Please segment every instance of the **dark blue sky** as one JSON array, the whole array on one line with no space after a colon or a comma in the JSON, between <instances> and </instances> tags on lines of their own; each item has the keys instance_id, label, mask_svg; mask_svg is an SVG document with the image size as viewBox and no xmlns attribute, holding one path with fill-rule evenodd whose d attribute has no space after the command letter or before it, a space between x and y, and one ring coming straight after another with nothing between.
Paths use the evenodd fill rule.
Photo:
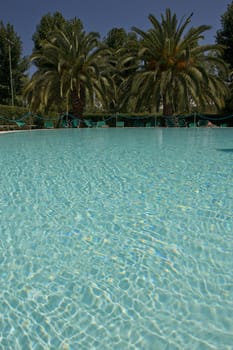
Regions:
<instances>
[{"instance_id":1,"label":"dark blue sky","mask_svg":"<svg viewBox=\"0 0 233 350\"><path fill-rule=\"evenodd\" d=\"M84 25L85 31L96 31L100 33L102 37L106 36L107 32L114 27L122 27L129 31L133 25L145 30L151 26L147 16L151 13L159 19L166 8L171 8L172 11L176 13L179 19L193 12L191 26L198 26L202 24L212 25L212 29L206 33L205 39L204 43L214 43L216 31L221 28L221 16L227 9L227 5L231 3L231 0L36 0L1 0L0 14L0 18L5 24L9 22L13 25L16 32L21 38L23 45L23 52L26 56L30 54L33 46L32 37L40 21L41 17L49 12L53 13L57 11L61 12L66 19L70 19L74 17L80 18Z\"/></svg>"}]
</instances>

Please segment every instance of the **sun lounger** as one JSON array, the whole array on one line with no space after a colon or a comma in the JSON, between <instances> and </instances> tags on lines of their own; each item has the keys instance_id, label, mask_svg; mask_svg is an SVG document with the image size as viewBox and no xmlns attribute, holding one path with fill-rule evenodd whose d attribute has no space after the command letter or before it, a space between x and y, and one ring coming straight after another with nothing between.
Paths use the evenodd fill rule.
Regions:
<instances>
[{"instance_id":1,"label":"sun lounger","mask_svg":"<svg viewBox=\"0 0 233 350\"><path fill-rule=\"evenodd\" d=\"M77 118L73 118L75 119L72 119L72 126L73 128L77 128L79 125L79 120Z\"/></svg>"},{"instance_id":2,"label":"sun lounger","mask_svg":"<svg viewBox=\"0 0 233 350\"><path fill-rule=\"evenodd\" d=\"M54 128L54 125L52 121L46 121L44 122L44 126L46 129L50 129Z\"/></svg>"},{"instance_id":3,"label":"sun lounger","mask_svg":"<svg viewBox=\"0 0 233 350\"><path fill-rule=\"evenodd\" d=\"M96 125L97 128L101 128L106 126L106 122L104 121L98 121Z\"/></svg>"},{"instance_id":4,"label":"sun lounger","mask_svg":"<svg viewBox=\"0 0 233 350\"><path fill-rule=\"evenodd\" d=\"M21 128L21 127L25 126L25 122L23 121L15 121L16 125Z\"/></svg>"},{"instance_id":5,"label":"sun lounger","mask_svg":"<svg viewBox=\"0 0 233 350\"><path fill-rule=\"evenodd\" d=\"M124 127L124 121L117 121L116 123L116 127Z\"/></svg>"}]
</instances>

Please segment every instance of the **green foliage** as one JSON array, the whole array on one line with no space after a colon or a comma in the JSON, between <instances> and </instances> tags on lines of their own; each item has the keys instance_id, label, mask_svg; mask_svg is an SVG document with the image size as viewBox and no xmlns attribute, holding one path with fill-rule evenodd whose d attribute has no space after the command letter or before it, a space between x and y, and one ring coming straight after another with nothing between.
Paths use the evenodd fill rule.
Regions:
<instances>
[{"instance_id":1,"label":"green foliage","mask_svg":"<svg viewBox=\"0 0 233 350\"><path fill-rule=\"evenodd\" d=\"M28 113L28 109L22 107L14 106L0 105L0 117L3 117L7 119L14 119L18 120L19 119L23 116Z\"/></svg>"},{"instance_id":2,"label":"green foliage","mask_svg":"<svg viewBox=\"0 0 233 350\"><path fill-rule=\"evenodd\" d=\"M70 110L70 104L74 114L82 117L87 101L93 104L94 96L98 97L98 99L103 98L106 94L102 93L102 88L105 84L104 73L105 61L105 57L101 56L101 51L98 46L99 44L99 37L98 33L86 33L80 20L75 18L70 21L63 22L60 28L56 28L48 34L46 40L40 41L41 45L38 50L34 50L30 60L36 63L38 68L25 89L25 93L32 108L46 111L49 107L55 103L61 106L64 111Z\"/></svg>"},{"instance_id":3,"label":"green foliage","mask_svg":"<svg viewBox=\"0 0 233 350\"><path fill-rule=\"evenodd\" d=\"M71 19L70 21L65 19L61 13L57 11L53 14L49 13L43 16L42 17L40 23L36 26L36 31L33 35L32 40L33 38L34 44L33 53L43 51L44 44L50 43L53 37L53 33L60 30L64 30L65 27L67 31L72 31L72 26L76 26L77 29L77 27L81 30L83 30L83 26L82 21L76 18ZM36 67L40 67L40 61L35 59L34 58L33 63ZM43 61L42 64L43 66Z\"/></svg>"},{"instance_id":4,"label":"green foliage","mask_svg":"<svg viewBox=\"0 0 233 350\"><path fill-rule=\"evenodd\" d=\"M126 47L130 40L136 40L136 37L135 33L132 32L128 33L122 28L112 28L107 34L103 41L106 46L113 49L119 49L123 47Z\"/></svg>"},{"instance_id":5,"label":"green foliage","mask_svg":"<svg viewBox=\"0 0 233 350\"><path fill-rule=\"evenodd\" d=\"M233 1L228 5L227 10L221 17L221 23L222 27L217 33L216 38L216 42L219 44L224 46L223 53L223 59L230 65L231 71L233 68Z\"/></svg>"},{"instance_id":6,"label":"green foliage","mask_svg":"<svg viewBox=\"0 0 233 350\"><path fill-rule=\"evenodd\" d=\"M34 33L32 38L34 43L34 51L36 51L42 48L43 44L44 41L49 40L51 33L52 32L57 29L61 29L66 21L60 12L56 12L53 14L49 13L43 16L42 17L39 24L38 24L36 28L36 32Z\"/></svg>"},{"instance_id":7,"label":"green foliage","mask_svg":"<svg viewBox=\"0 0 233 350\"><path fill-rule=\"evenodd\" d=\"M222 56L225 61L229 66L230 73L228 78L228 82L230 90L230 96L226 98L225 107L225 111L229 113L233 110L233 73L232 75L233 67L233 0L227 7L227 9L225 13L221 16L221 23L222 27L217 33L216 38L216 42L221 45L223 45Z\"/></svg>"},{"instance_id":8,"label":"green foliage","mask_svg":"<svg viewBox=\"0 0 233 350\"><path fill-rule=\"evenodd\" d=\"M61 13L49 14L43 16L33 36L34 46L31 62L38 68L26 86L25 94L32 110L47 113L49 109L60 111L70 111L81 118L88 111L107 111L111 113L133 111L139 111L145 113L158 113L162 108L165 115L182 112L188 113L193 107L204 110L209 107L222 108L228 89L223 80L227 69L219 55L221 47L217 45L199 45L205 33L211 27L205 25L194 28L188 28L191 21L192 14L180 21L168 8L160 21L150 14L151 29L145 31L134 27L132 32L127 33L123 28L112 28L101 43L99 33L86 33L80 19L65 20Z\"/></svg>"},{"instance_id":9,"label":"green foliage","mask_svg":"<svg viewBox=\"0 0 233 350\"><path fill-rule=\"evenodd\" d=\"M27 76L26 72L29 66L27 58L22 57L22 43L19 37L15 32L13 26L8 23L6 27L2 21L0 23L0 103L7 104L11 104L11 77L10 73L12 72L12 85L13 91L14 103L19 105L22 103L21 94L24 82Z\"/></svg>"},{"instance_id":10,"label":"green foliage","mask_svg":"<svg viewBox=\"0 0 233 350\"><path fill-rule=\"evenodd\" d=\"M209 55L210 51L216 53L220 48L216 45L200 45L199 42L203 37L204 32L211 27L203 25L196 28L188 29L192 15L180 22L175 14L171 13L170 9L167 9L165 15L161 15L161 21L158 21L153 15L149 15L149 19L152 25L151 29L145 32L140 29L133 27L134 31L141 37L141 46L138 52L138 56L142 64L141 68L136 73L133 80L133 88L132 92L135 97L135 106L136 110L142 110L146 107L158 111L162 104L164 115L169 115L183 111L189 112L194 105L199 108L204 106L213 105L217 108L222 108L224 101L224 95L227 94L227 88L222 79L219 78L218 72L226 70L224 63L218 55Z\"/></svg>"},{"instance_id":11,"label":"green foliage","mask_svg":"<svg viewBox=\"0 0 233 350\"><path fill-rule=\"evenodd\" d=\"M126 111L129 106L128 105L131 80L128 78L135 72L138 67L139 62L136 56L136 52L138 48L138 43L136 34L132 32L127 33L123 28L114 28L109 31L106 37L103 42L105 46L109 49L108 64L108 69L109 77L112 82L112 88L109 92L108 97L108 102L106 106L111 112Z\"/></svg>"}]
</instances>

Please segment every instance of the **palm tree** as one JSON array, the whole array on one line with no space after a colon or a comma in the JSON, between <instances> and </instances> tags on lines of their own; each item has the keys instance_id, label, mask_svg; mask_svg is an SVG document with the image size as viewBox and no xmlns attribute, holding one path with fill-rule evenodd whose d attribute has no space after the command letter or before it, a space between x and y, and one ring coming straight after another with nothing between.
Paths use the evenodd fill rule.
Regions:
<instances>
[{"instance_id":1,"label":"palm tree","mask_svg":"<svg viewBox=\"0 0 233 350\"><path fill-rule=\"evenodd\" d=\"M108 50L108 70L109 78L112 83L111 88L108 92L108 96L106 108L112 112L116 112L123 111L127 109L128 96L130 89L129 83L130 81L129 77L134 73L138 66L138 59L136 56L138 42L137 39L136 34L132 32L128 33L122 28L112 28L108 33L107 37L104 39L103 44Z\"/></svg>"},{"instance_id":2,"label":"palm tree","mask_svg":"<svg viewBox=\"0 0 233 350\"><path fill-rule=\"evenodd\" d=\"M160 23L152 14L148 16L153 28L145 32L135 27L132 29L141 37L141 44L138 52L138 56L142 63L142 65L133 78L133 87L132 94L138 96L136 106L136 110L144 107L153 108L158 112L162 104L163 111L163 115L171 115L183 111L189 111L194 106L201 107L209 105L213 105L218 108L222 107L224 100L224 96L227 92L227 88L223 81L219 76L220 71L227 71L224 63L216 53L222 48L217 45L207 45L199 46L198 41L203 38L203 32L211 28L207 25L203 25L196 28L192 28L184 35L191 18L192 14L185 20L178 21L176 15L172 15L168 8Z\"/></svg>"},{"instance_id":3,"label":"palm tree","mask_svg":"<svg viewBox=\"0 0 233 350\"><path fill-rule=\"evenodd\" d=\"M62 30L58 29L51 34L51 38L43 43L41 49L33 53L31 57L31 61L39 62L38 70L32 77L25 90L25 94L34 106L38 105L47 106L53 102L62 103L65 101L67 112L71 104L73 115L82 120L87 98L89 102L93 103L94 96L104 99L106 95L104 89L107 85L107 79L104 74L102 67L105 61L98 46L99 35L96 33L86 33L80 24L80 21L74 20L65 25Z\"/></svg>"}]
</instances>

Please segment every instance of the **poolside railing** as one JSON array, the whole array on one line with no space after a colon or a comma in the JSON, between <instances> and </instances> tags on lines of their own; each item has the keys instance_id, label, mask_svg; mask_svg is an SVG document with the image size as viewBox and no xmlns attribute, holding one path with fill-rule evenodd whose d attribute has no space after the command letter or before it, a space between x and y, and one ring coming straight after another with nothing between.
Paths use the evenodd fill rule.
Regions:
<instances>
[{"instance_id":1,"label":"poolside railing","mask_svg":"<svg viewBox=\"0 0 233 350\"><path fill-rule=\"evenodd\" d=\"M0 130L30 129L39 128L46 128L50 127L59 128L79 127L80 119L86 128L103 127L180 127L200 127L207 126L207 123L210 122L217 126L233 126L233 115L224 116L212 115L205 115L198 113L194 113L187 115L175 115L171 116L151 115L141 115L139 116L134 114L130 115L117 113L108 115L101 118L100 115L92 115L90 114L81 119L69 113L65 113L56 117L42 116L29 112L18 118L7 118L0 115Z\"/></svg>"}]
</instances>

